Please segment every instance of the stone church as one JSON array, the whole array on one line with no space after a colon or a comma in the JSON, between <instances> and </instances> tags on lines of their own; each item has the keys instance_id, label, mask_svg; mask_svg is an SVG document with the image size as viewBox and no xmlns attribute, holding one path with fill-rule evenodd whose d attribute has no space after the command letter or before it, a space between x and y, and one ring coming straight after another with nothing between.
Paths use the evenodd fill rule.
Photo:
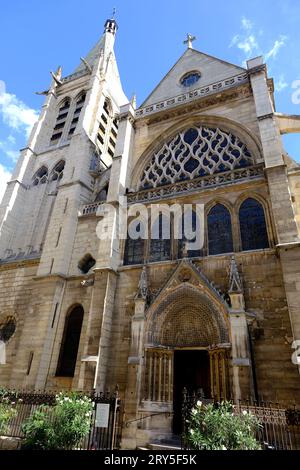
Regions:
<instances>
[{"instance_id":1,"label":"stone church","mask_svg":"<svg viewBox=\"0 0 300 470\"><path fill-rule=\"evenodd\" d=\"M250 60L244 68L193 49L193 37L188 34L185 51L144 102L137 109L135 99L128 100L123 91L114 51L117 22L110 18L105 24L103 36L70 76L63 76L61 68L53 73L50 88L40 93L46 96L39 118L19 159L0 206L0 339L5 347L5 358L0 365L0 386L32 390L107 390L119 385L126 425L123 434L123 446L129 448L145 444L154 436L176 432L183 387L192 392L197 390L207 397L242 399L258 398L287 404L299 400L300 381L296 347L300 337L300 167L284 150L280 134L300 131L300 118L275 112L273 81L261 56ZM120 201L125 198L129 207L140 203L148 211L152 205L202 205L204 241L201 250L190 250L185 240L176 238L174 218L170 218L170 238L160 236L165 214L160 212L156 220L139 221L141 233L149 226L159 225L159 237L119 238L116 234ZM117 210L105 218L103 209L108 203Z\"/></svg>"}]
</instances>

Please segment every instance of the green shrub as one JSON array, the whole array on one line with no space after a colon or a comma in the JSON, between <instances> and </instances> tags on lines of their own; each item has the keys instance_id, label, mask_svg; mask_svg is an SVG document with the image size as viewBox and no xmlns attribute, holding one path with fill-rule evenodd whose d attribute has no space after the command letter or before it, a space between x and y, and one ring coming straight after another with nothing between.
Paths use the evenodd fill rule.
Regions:
<instances>
[{"instance_id":1,"label":"green shrub","mask_svg":"<svg viewBox=\"0 0 300 470\"><path fill-rule=\"evenodd\" d=\"M93 405L92 401L87 397L79 395L75 393L65 394L61 393L56 396L56 403L53 407L41 406L25 421L22 427L25 436L23 448L38 449L48 450L53 449L59 450L66 449L71 449L77 446L80 442L89 432Z\"/></svg>"},{"instance_id":2,"label":"green shrub","mask_svg":"<svg viewBox=\"0 0 300 470\"><path fill-rule=\"evenodd\" d=\"M236 413L233 405L229 402L223 402L217 405L211 404L205 406L199 401L196 406L192 411L189 419L185 439L188 444L192 449L203 450L260 450L261 446L256 439L256 433L260 426L259 422L255 416L245 411L241 413Z\"/></svg>"},{"instance_id":3,"label":"green shrub","mask_svg":"<svg viewBox=\"0 0 300 470\"><path fill-rule=\"evenodd\" d=\"M5 433L7 432L9 423L11 419L12 419L16 416L17 412L15 408L14 407L15 403L11 403L7 395L7 393L4 389L0 389L0 435Z\"/></svg>"}]
</instances>

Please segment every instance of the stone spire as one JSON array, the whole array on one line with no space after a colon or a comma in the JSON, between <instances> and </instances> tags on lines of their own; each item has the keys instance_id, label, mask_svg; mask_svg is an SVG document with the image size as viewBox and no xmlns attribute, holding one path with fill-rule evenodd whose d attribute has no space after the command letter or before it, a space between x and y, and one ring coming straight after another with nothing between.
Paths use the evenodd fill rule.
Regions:
<instances>
[{"instance_id":1,"label":"stone spire","mask_svg":"<svg viewBox=\"0 0 300 470\"><path fill-rule=\"evenodd\" d=\"M116 33L118 26L114 17L106 20L104 26L104 30L103 34L99 40L95 45L85 57L81 58L81 64L76 68L74 72L76 73L86 68L92 71L93 66L101 61L107 61L113 51Z\"/></svg>"}]
</instances>

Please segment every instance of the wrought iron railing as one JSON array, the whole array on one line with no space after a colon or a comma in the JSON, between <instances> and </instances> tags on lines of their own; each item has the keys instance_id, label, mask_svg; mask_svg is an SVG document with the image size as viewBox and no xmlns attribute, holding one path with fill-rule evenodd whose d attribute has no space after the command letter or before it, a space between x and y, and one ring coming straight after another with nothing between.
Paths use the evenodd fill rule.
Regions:
<instances>
[{"instance_id":1,"label":"wrought iron railing","mask_svg":"<svg viewBox=\"0 0 300 470\"><path fill-rule=\"evenodd\" d=\"M121 403L117 386L114 393L76 392L79 394L85 395L92 399L93 405L93 412L91 418L90 431L82 440L76 448L82 450L104 450L117 449L120 447L122 423ZM19 438L21 444L24 437L22 428L25 421L42 405L46 405L44 411L49 414L51 420L52 408L55 404L56 392L24 391L7 391L4 395L0 395L0 401L4 399L9 401L16 410L16 415L11 419L7 428L3 435L8 437ZM105 404L109 405L108 423L105 427L98 427L96 422L97 408L97 404Z\"/></svg>"},{"instance_id":2,"label":"wrought iron railing","mask_svg":"<svg viewBox=\"0 0 300 470\"><path fill-rule=\"evenodd\" d=\"M295 407L287 408L278 403L268 402L262 400L258 401L251 400L245 401L241 400L237 403L232 400L228 400L234 403L234 413L241 413L247 411L256 416L261 426L257 432L257 440L261 443L262 449L269 450L300 450L300 410ZM196 393L188 394L186 390L183 391L182 414L182 447L189 448L185 437L188 426L189 417L192 410L196 405L197 401L200 400L205 405L212 403L216 406L219 406L219 402L215 399L210 398L206 400L201 393Z\"/></svg>"}]
</instances>

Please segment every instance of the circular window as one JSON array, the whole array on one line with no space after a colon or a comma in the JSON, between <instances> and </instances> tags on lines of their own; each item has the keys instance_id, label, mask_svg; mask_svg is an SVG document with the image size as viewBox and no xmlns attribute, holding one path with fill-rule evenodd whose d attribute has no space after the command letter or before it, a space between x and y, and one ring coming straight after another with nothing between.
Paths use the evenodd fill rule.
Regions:
<instances>
[{"instance_id":1,"label":"circular window","mask_svg":"<svg viewBox=\"0 0 300 470\"><path fill-rule=\"evenodd\" d=\"M200 79L201 75L199 72L195 71L193 72L191 72L183 76L180 81L181 85L185 86L183 87L188 87L194 85Z\"/></svg>"},{"instance_id":2,"label":"circular window","mask_svg":"<svg viewBox=\"0 0 300 470\"><path fill-rule=\"evenodd\" d=\"M15 332L16 328L16 322L14 318L10 317L6 319L7 320L3 323L0 323L0 340L4 342L4 343L8 342Z\"/></svg>"}]
</instances>

